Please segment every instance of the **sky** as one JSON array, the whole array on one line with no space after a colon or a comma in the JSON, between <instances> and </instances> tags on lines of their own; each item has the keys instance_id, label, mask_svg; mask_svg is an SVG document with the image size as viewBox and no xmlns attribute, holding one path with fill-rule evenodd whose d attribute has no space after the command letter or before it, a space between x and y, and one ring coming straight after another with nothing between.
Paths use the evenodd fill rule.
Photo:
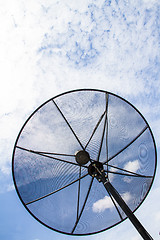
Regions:
<instances>
[{"instance_id":1,"label":"sky","mask_svg":"<svg viewBox=\"0 0 160 240\"><path fill-rule=\"evenodd\" d=\"M92 88L106 90L119 95L132 103L143 115L151 127L157 146L157 153L159 158L160 142L159 138L160 104L160 72L159 68L160 62L160 4L158 0L137 0L133 1L125 0L84 0L80 1L66 0L48 0L44 3L40 0L35 1L13 0L11 5L9 0L0 3L0 27L1 31L0 44L1 79L0 98L0 211L0 238L4 240L45 240L55 239L68 240L73 239L78 240L83 239L88 240L125 239L137 240L141 238L128 219L127 220L113 228L97 235L81 237L63 235L46 228L35 220L24 208L17 195L13 184L11 167L14 144L17 136L24 122L37 107L47 100L65 91L82 88ZM158 160L155 180L148 196L135 214L155 240L160 239L160 210L159 206L160 186L158 177L160 172Z\"/></svg>"}]
</instances>

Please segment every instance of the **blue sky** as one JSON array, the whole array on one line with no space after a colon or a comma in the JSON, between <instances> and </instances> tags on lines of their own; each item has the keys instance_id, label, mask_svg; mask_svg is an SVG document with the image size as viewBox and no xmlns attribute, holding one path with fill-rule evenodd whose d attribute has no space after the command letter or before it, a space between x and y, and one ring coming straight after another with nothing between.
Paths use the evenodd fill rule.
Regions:
<instances>
[{"instance_id":1,"label":"blue sky","mask_svg":"<svg viewBox=\"0 0 160 240\"><path fill-rule=\"evenodd\" d=\"M108 1L100 0L84 0L79 2L71 0L62 0L58 1L48 0L44 3L40 0L35 2L30 0L26 1L13 0L11 5L9 0L0 3L0 27L1 31L0 46L1 75L0 102L0 196L0 238L4 240L31 240L56 239L67 240L74 239L78 240L82 237L66 236L47 229L30 216L21 203L14 189L11 172L11 159L15 140L22 125L35 108L50 98L65 91L80 88L96 88L113 92L125 98L138 108L148 122L153 132L157 146L158 158L160 143L159 137L160 105L160 72L159 68L160 62L160 5L158 0L137 0L133 1L121 0ZM137 211L136 215L150 233L154 239L160 239L160 210L159 206L160 188L158 176L160 172L158 162L157 173L153 186L146 200ZM100 234L82 238L92 240L118 239L127 239L136 240L141 239L130 222L127 220L114 228Z\"/></svg>"}]
</instances>

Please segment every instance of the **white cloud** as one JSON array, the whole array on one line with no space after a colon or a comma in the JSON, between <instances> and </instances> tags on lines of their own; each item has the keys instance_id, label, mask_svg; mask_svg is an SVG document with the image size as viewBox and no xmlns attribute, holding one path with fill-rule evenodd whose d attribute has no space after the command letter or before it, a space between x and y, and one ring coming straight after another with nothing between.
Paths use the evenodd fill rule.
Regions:
<instances>
[{"instance_id":1,"label":"white cloud","mask_svg":"<svg viewBox=\"0 0 160 240\"><path fill-rule=\"evenodd\" d=\"M137 171L140 167L140 164L138 160L134 160L136 161L129 161L129 162L125 164L124 169L128 171L137 172Z\"/></svg>"},{"instance_id":2,"label":"white cloud","mask_svg":"<svg viewBox=\"0 0 160 240\"><path fill-rule=\"evenodd\" d=\"M110 173L109 174L109 181L112 182L116 175L117 174L112 173L114 174ZM109 171L110 170L112 172L117 172L119 170L113 167L110 167ZM116 167L116 166L115 165L115 167Z\"/></svg>"},{"instance_id":3,"label":"white cloud","mask_svg":"<svg viewBox=\"0 0 160 240\"><path fill-rule=\"evenodd\" d=\"M150 66L150 61L153 62L158 51L152 51L158 47L155 41L155 34L153 38L152 32L155 27L156 10L153 6L150 12L146 12L146 6L142 1L140 5L138 0L131 4L126 1L123 2L119 5L113 2L111 4L100 1L97 2L89 1L84 4L82 4L80 9L79 4L70 2L66 4L61 2L60 3L65 14L64 15L60 13L57 17L58 17L60 25L57 32L56 24L51 30L49 30L42 43L41 52L43 52L40 62L41 67L49 72L53 71L52 66L56 64L60 61L64 63L63 71L67 74L65 78L63 73L65 84L69 84L70 80L68 74L72 68L73 74L70 78L75 80L72 86L78 81L81 80L81 85L86 84L86 73L91 75L90 76L87 81L89 83L93 86L96 81L97 76L100 84L105 85L110 88L119 90L125 94L129 94L136 95L145 89L145 82L141 76L136 74L138 72L145 69ZM45 65L46 59L50 59L50 64ZM75 75L80 74L76 82ZM55 6L56 4L50 8L50 13ZM59 50L57 55L54 50L57 50L57 46ZM67 16L64 24L63 21L64 16ZM123 81L123 90L120 86ZM82 5L85 10L82 11ZM72 15L72 21L69 20ZM58 71L60 77L60 68ZM91 83L89 79L92 79L92 85ZM85 79L83 79L83 71ZM101 75L100 79L97 75ZM77 14L74 13L76 9ZM61 28L63 24L65 27ZM56 61L52 60L56 58ZM68 13L70 8L69 16Z\"/></svg>"},{"instance_id":4,"label":"white cloud","mask_svg":"<svg viewBox=\"0 0 160 240\"><path fill-rule=\"evenodd\" d=\"M93 212L97 212L99 213L105 211L106 209L110 209L110 211L113 207L114 209L114 205L110 197L109 196L105 196L104 198L99 200L93 204L92 208ZM121 195L124 200L126 203L130 201L132 197L130 193L129 192L125 192L127 193L124 193Z\"/></svg>"},{"instance_id":5,"label":"white cloud","mask_svg":"<svg viewBox=\"0 0 160 240\"><path fill-rule=\"evenodd\" d=\"M7 187L7 191L11 191L15 190L15 188L13 184L9 184Z\"/></svg>"},{"instance_id":6,"label":"white cloud","mask_svg":"<svg viewBox=\"0 0 160 240\"><path fill-rule=\"evenodd\" d=\"M151 7L154 3L158 2L158 0L141 0L145 3L150 4Z\"/></svg>"},{"instance_id":7,"label":"white cloud","mask_svg":"<svg viewBox=\"0 0 160 240\"><path fill-rule=\"evenodd\" d=\"M131 183L133 179L128 177L124 177L123 180L123 181L127 183Z\"/></svg>"},{"instance_id":8,"label":"white cloud","mask_svg":"<svg viewBox=\"0 0 160 240\"><path fill-rule=\"evenodd\" d=\"M8 166L9 167L2 165L1 170L2 173L8 175L10 174L10 167Z\"/></svg>"},{"instance_id":9,"label":"white cloud","mask_svg":"<svg viewBox=\"0 0 160 240\"><path fill-rule=\"evenodd\" d=\"M12 180L11 182L11 176L5 173L0 172L0 184L1 182L0 187L0 194L1 194L15 190L15 188L13 182Z\"/></svg>"},{"instance_id":10,"label":"white cloud","mask_svg":"<svg viewBox=\"0 0 160 240\"><path fill-rule=\"evenodd\" d=\"M123 192L122 197L126 203L130 201L132 198L131 194L128 192L125 193L124 194Z\"/></svg>"},{"instance_id":11,"label":"white cloud","mask_svg":"<svg viewBox=\"0 0 160 240\"><path fill-rule=\"evenodd\" d=\"M93 204L92 208L93 212L97 212L99 213L104 211L109 208L110 209L114 207L114 206L110 197L106 196L104 198L99 200Z\"/></svg>"},{"instance_id":12,"label":"white cloud","mask_svg":"<svg viewBox=\"0 0 160 240\"><path fill-rule=\"evenodd\" d=\"M155 218L158 223L160 220L160 211L159 211L155 213Z\"/></svg>"}]
</instances>

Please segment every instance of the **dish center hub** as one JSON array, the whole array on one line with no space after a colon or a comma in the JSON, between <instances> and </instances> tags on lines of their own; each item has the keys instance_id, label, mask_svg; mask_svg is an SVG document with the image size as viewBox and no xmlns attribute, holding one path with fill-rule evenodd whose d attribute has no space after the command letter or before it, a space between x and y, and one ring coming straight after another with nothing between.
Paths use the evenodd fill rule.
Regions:
<instances>
[{"instance_id":1,"label":"dish center hub","mask_svg":"<svg viewBox=\"0 0 160 240\"><path fill-rule=\"evenodd\" d=\"M103 168L103 164L101 162L95 161L93 162L89 165L88 171L89 175L92 175L90 176L94 177L102 175L103 171L104 172Z\"/></svg>"},{"instance_id":2,"label":"dish center hub","mask_svg":"<svg viewBox=\"0 0 160 240\"><path fill-rule=\"evenodd\" d=\"M103 182L101 181L106 182L108 180L108 176L109 175L105 174L105 172L103 168L103 164L101 162L95 161L91 163L88 168L88 172L90 176L95 177L96 177L96 178L99 182Z\"/></svg>"},{"instance_id":3,"label":"dish center hub","mask_svg":"<svg viewBox=\"0 0 160 240\"><path fill-rule=\"evenodd\" d=\"M90 158L89 153L83 150L81 150L75 153L77 154L75 155L76 161L79 165L83 165L87 164L90 160Z\"/></svg>"}]
</instances>

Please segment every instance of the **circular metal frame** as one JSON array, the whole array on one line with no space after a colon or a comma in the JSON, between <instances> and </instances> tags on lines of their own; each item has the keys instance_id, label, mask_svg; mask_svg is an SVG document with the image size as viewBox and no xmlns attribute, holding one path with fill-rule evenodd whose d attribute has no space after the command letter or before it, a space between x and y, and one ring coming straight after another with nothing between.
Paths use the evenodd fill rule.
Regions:
<instances>
[{"instance_id":1,"label":"circular metal frame","mask_svg":"<svg viewBox=\"0 0 160 240\"><path fill-rule=\"evenodd\" d=\"M151 130L149 125L143 116L135 106L134 106L129 102L123 98L115 94L103 90L93 89L77 89L79 90L74 90L63 93L56 96L50 99L41 105L31 114L22 127L20 131L16 140L13 152L12 159L12 172L14 184L18 195L22 203L29 213L38 221L45 226L49 228L58 232L70 235L74 235L78 236L85 235L89 235L97 233L102 232L115 226L124 221L127 217L126 217L118 222L117 222L111 226L106 228L99 231L89 233L85 234L78 234L70 233L63 231L58 230L46 224L36 217L28 208L22 198L20 193L19 192L16 181L15 176L14 168L14 164L15 158L14 160L15 153L17 146L18 141L26 125L38 110L39 110L46 104L53 100L57 99L57 98L67 94L79 91L79 92L84 91L100 92L103 93L111 95L115 97L117 97L128 104L141 116L145 123L151 134L154 146L155 156L155 165L154 172L150 186L143 199L133 212L135 212L143 202L147 196L152 186L156 171L157 161L157 153L156 146L152 131ZM88 162L86 161L84 164L85 164ZM83 164L81 164L82 166L83 168Z\"/></svg>"}]
</instances>

